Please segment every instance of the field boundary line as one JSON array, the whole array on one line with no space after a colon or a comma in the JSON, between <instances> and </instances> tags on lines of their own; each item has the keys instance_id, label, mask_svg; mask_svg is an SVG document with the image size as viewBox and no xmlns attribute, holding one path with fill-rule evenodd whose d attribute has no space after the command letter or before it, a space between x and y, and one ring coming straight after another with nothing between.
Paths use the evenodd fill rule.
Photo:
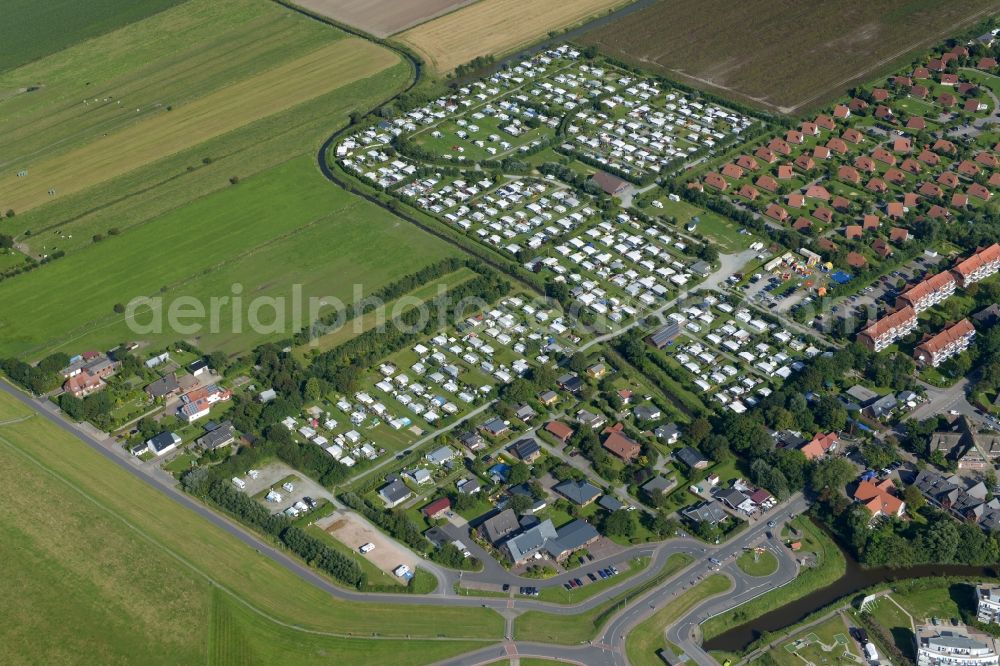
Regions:
<instances>
[{"instance_id":1,"label":"field boundary line","mask_svg":"<svg viewBox=\"0 0 1000 666\"><path fill-rule=\"evenodd\" d=\"M233 264L251 257L280 242L288 240L325 222L334 216L351 210L359 205L355 200L342 207L328 212L317 218L278 236L274 236L259 244L249 248L238 254L228 256L223 260L180 279L167 287L166 291L159 291L146 297L152 298L175 291L196 280L218 272ZM49 341L25 351L22 355L30 356L47 352L51 352L99 330L128 321L128 317L113 315L92 320L67 333L63 338Z\"/></svg>"},{"instance_id":2,"label":"field boundary line","mask_svg":"<svg viewBox=\"0 0 1000 666\"><path fill-rule=\"evenodd\" d=\"M391 34L387 35L386 39L390 39L405 32L418 27L435 20L449 15L476 4L483 2L485 0L466 0L460 4L449 8L442 12L424 18L398 29Z\"/></svg>"}]
</instances>

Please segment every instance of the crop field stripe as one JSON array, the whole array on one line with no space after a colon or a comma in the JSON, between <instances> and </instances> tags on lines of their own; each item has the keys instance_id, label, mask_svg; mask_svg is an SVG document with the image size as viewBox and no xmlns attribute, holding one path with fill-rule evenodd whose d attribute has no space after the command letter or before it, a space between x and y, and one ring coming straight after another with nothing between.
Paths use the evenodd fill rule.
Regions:
<instances>
[{"instance_id":1,"label":"crop field stripe","mask_svg":"<svg viewBox=\"0 0 1000 666\"><path fill-rule=\"evenodd\" d=\"M231 606L227 603L222 591L213 586L211 596L212 600L208 650L210 664L222 664L238 666L253 663L251 650L246 637L233 614Z\"/></svg>"},{"instance_id":2,"label":"crop field stripe","mask_svg":"<svg viewBox=\"0 0 1000 666\"><path fill-rule=\"evenodd\" d=\"M806 98L798 101L792 107L781 107L781 111L787 113L793 112L824 98L829 97L852 83L860 83L865 81L878 71L886 69L892 62L905 59L906 55L921 52L932 46L948 35L959 31L963 28L983 19L996 9L995 7L981 10L963 18L950 25L907 45L875 62L870 64L859 70L849 74L842 79Z\"/></svg>"},{"instance_id":3,"label":"crop field stripe","mask_svg":"<svg viewBox=\"0 0 1000 666\"><path fill-rule=\"evenodd\" d=\"M319 49L306 56L230 86L171 111L164 111L156 116L79 148L33 165L28 179L10 175L0 181L0 190L5 191L3 205L21 211L44 203L51 187L59 194L77 192L202 142L210 138L295 106L334 89L374 74L398 62L398 56L389 50L362 39L346 38Z\"/></svg>"},{"instance_id":4,"label":"crop field stripe","mask_svg":"<svg viewBox=\"0 0 1000 666\"><path fill-rule=\"evenodd\" d=\"M476 3L457 10L398 34L396 38L412 47L423 56L431 67L441 73L446 72L479 56L507 53L536 40L551 31L573 25L610 8L623 4L623 0L577 0L573 2L539 2L535 0L481 0Z\"/></svg>"},{"instance_id":5,"label":"crop field stripe","mask_svg":"<svg viewBox=\"0 0 1000 666\"><path fill-rule=\"evenodd\" d=\"M179 45L173 53L154 54L150 62L137 65L133 68L87 86L83 92L78 87L59 83L11 99L10 110L0 121L4 130L0 146L6 153L16 147L14 139L26 139L43 130L54 133L67 123L67 116L84 116L95 122L100 119L102 107L81 104L80 94L85 92L87 101L108 96L130 103L145 94L162 97L164 89L180 84L190 98L221 88L221 82L235 82L281 64L335 39L340 34L332 31L328 40L304 39L306 35L293 23L277 22L267 17L260 18L224 31L211 42L199 42L189 45ZM305 42L305 52L289 56L288 39L298 39ZM7 83L14 86L32 73L16 71L8 74Z\"/></svg>"},{"instance_id":6,"label":"crop field stripe","mask_svg":"<svg viewBox=\"0 0 1000 666\"><path fill-rule=\"evenodd\" d=\"M82 105L82 100L113 95L134 105L154 102L140 95L148 90L156 95L179 95L181 100L197 97L301 55L344 36L341 32L297 16L276 5L245 0L187 0L183 5L109 34L83 43L0 76L5 112L0 118L1 140L6 141L13 121L34 120L68 108L93 116L100 108ZM41 86L30 94L12 94L28 84ZM284 35L283 43L273 44L276 35ZM5 158L10 147L3 145Z\"/></svg>"},{"instance_id":7,"label":"crop field stripe","mask_svg":"<svg viewBox=\"0 0 1000 666\"><path fill-rule=\"evenodd\" d=\"M294 4L318 16L326 17L342 25L348 25L380 38L384 38L448 13L480 0L408 0L404 3L397 0L295 0Z\"/></svg>"},{"instance_id":8,"label":"crop field stripe","mask_svg":"<svg viewBox=\"0 0 1000 666\"><path fill-rule=\"evenodd\" d=\"M367 294L403 275L456 252L447 244L322 179L311 155L304 155L212 194L118 236L110 237L33 272L0 283L0 355L12 354L30 357L73 343L100 348L117 340L135 338L123 315L112 313L114 303L126 303L138 296L162 296L166 306L177 296L195 297L208 308L211 298L231 296L230 286L239 282L244 288L245 304L259 296L291 298L292 284L301 285L303 298L331 296L350 303L354 283ZM266 339L280 339L253 331L245 324L239 329L232 327L231 310L223 308L217 333L207 329L200 343L207 349L244 352ZM169 325L142 338L152 343L171 343Z\"/></svg>"},{"instance_id":9,"label":"crop field stripe","mask_svg":"<svg viewBox=\"0 0 1000 666\"><path fill-rule=\"evenodd\" d=\"M0 71L19 66L70 46L75 43L112 31L121 26L171 8L184 0L90 0L83 2L76 0L4 0L4 19L0 24L0 43L4 47L0 52Z\"/></svg>"},{"instance_id":10,"label":"crop field stripe","mask_svg":"<svg viewBox=\"0 0 1000 666\"><path fill-rule=\"evenodd\" d=\"M53 100L49 90L21 97L36 104L23 104L19 113L8 113L0 122L0 150L4 154L0 165L19 164L48 152L78 145L101 133L112 132L147 119L149 115L163 110L156 104L180 105L185 101L218 90L229 82L255 75L260 64L267 62L274 66L285 62L295 55L288 47L288 41L303 42L304 34L293 23L268 21L263 18L235 31L224 32L215 43L199 44L170 55L168 59L159 59L128 74L86 90L88 100L109 98L127 102L129 107L142 106L143 111L129 113L111 102L106 103L106 108L84 106L74 89ZM145 103L141 100L159 100L154 103ZM175 89L182 80L183 90Z\"/></svg>"},{"instance_id":11,"label":"crop field stripe","mask_svg":"<svg viewBox=\"0 0 1000 666\"><path fill-rule=\"evenodd\" d=\"M61 198L50 204L17 216L11 231L32 230L32 236L23 239L32 249L53 248L49 240L55 241L58 249L71 253L90 246L95 233L105 234L113 226L124 234L179 209L202 197L230 188L229 177L236 174L244 181L297 157L315 154L315 148L334 126L346 123L351 109L369 108L403 87L409 79L409 70L403 62L373 76L337 89L296 107L219 136L80 193ZM211 164L201 162L205 156L212 156ZM46 236L45 231L57 229L59 233Z\"/></svg>"}]
</instances>

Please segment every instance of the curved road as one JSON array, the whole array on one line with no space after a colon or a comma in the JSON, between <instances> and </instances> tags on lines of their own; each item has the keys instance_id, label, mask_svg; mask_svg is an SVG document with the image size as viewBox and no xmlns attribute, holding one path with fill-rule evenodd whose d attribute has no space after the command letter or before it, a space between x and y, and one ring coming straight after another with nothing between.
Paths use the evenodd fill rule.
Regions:
<instances>
[{"instance_id":1,"label":"curved road","mask_svg":"<svg viewBox=\"0 0 1000 666\"><path fill-rule=\"evenodd\" d=\"M483 572L465 575L423 560L420 564L438 578L438 591L429 595L362 593L337 586L297 560L262 540L241 526L184 493L171 475L154 466L144 465L121 448L115 441L88 425L69 422L57 407L47 400L30 397L1 380L1 389L63 430L72 434L116 465L149 483L169 497L313 585L340 599L359 602L375 601L414 605L445 605L491 608L506 618L509 635L514 617L524 610L536 610L565 615L579 614L655 577L672 554L681 553L696 556L696 562L647 593L613 617L599 638L588 646L573 647L535 643L514 643L508 635L505 643L459 657L446 663L457 665L484 663L510 655L531 654L564 662L597 666L601 664L625 664L624 639L630 629L651 614L653 608L687 588L688 584L676 585L678 579L703 577L709 554L725 560L761 535L764 529L759 523L723 546L708 546L692 539L678 539L635 547L591 564L587 568L597 568L641 556L648 556L652 559L645 570L579 603L563 605L520 598L470 597L457 595L452 588L463 578L500 585L560 586L569 579L580 576L580 572L568 573L543 581L520 578L498 566L487 566ZM318 165L325 178L340 185L325 159L330 148L340 135L349 130L349 125L334 132L324 141L317 154ZM747 259L745 254L723 257L722 266L701 287L713 288L712 280L723 280ZM734 589L722 598L727 599L773 583L755 583L733 567ZM399 52L414 68L414 77L402 93L411 90L422 77L421 64L405 52ZM586 348L624 333L626 328L587 343ZM283 5L324 22L321 18L279 0ZM788 574L784 566L774 576ZM669 302L661 311L673 305Z\"/></svg>"},{"instance_id":2,"label":"curved road","mask_svg":"<svg viewBox=\"0 0 1000 666\"><path fill-rule=\"evenodd\" d=\"M624 646L627 634L663 605L715 570L708 557L717 558L734 586L727 592L703 602L667 630L668 639L684 648L698 664L715 664L697 642L696 630L698 622L791 580L798 571L786 552L772 541L767 545L779 555L780 568L771 577L749 578L732 563L745 546L762 542L767 526L758 521L731 541L716 547L690 539L677 539L633 548L587 566L591 569L639 556L650 556L650 565L642 572L579 603L566 605L523 599L458 596L452 587L464 575L425 561L421 564L438 578L438 591L429 595L363 593L340 587L224 516L180 491L174 478L157 467L145 465L122 449L115 441L90 426L69 422L51 401L30 397L2 380L0 389L66 432L75 436L114 464L155 487L165 495L303 579L339 599L357 602L388 602L411 605L443 605L492 608L508 620L506 641L441 663L450 666L478 665L513 656L536 656L584 666L627 666ZM510 635L514 619L523 610L537 610L564 615L577 615L655 577L672 554L683 553L694 556L696 562L632 601L609 619L595 640L586 645L571 646L513 641ZM523 579L498 567L490 567L481 575L470 574L469 578L501 584L553 587L581 574L566 573L545 581ZM745 262L748 253L722 257L722 265L700 288L713 288ZM317 162L325 178L338 182L325 160L333 141L350 128L344 127L331 134L318 151ZM782 507L771 510L773 516L799 513L806 505L802 496L795 496ZM414 68L414 78L402 92L410 91L422 78L421 63L407 53L397 50ZM625 328L587 343L581 350L625 332ZM280 0L281 4L325 23L321 18Z\"/></svg>"},{"instance_id":3,"label":"curved road","mask_svg":"<svg viewBox=\"0 0 1000 666\"><path fill-rule=\"evenodd\" d=\"M502 644L488 647L439 663L435 666L471 666L513 656L546 658L592 666L628 666L625 650L626 637L639 624L646 620L665 604L716 571L721 570L734 583L728 591L704 601L666 629L667 639L681 647L696 664L715 665L716 661L701 649L697 627L704 620L748 601L795 578L799 571L792 557L777 538L768 539L765 533L772 529L761 521L752 525L731 541L718 546L698 546L698 559L688 567L658 586L633 600L602 627L596 639L585 645L568 646L507 640ZM771 576L755 577L746 575L735 564L736 557L750 544L763 545L776 554L780 565ZM805 499L798 494L770 512L770 517L777 523L773 531L777 534L790 515L796 515L807 507ZM709 556L721 561L718 568L708 560Z\"/></svg>"},{"instance_id":4,"label":"curved road","mask_svg":"<svg viewBox=\"0 0 1000 666\"><path fill-rule=\"evenodd\" d=\"M414 605L444 605L491 608L508 619L508 634L514 618L523 610L537 610L564 615L574 615L589 610L615 596L654 577L673 553L686 553L697 558L693 564L633 601L610 619L596 640L585 647L516 642L508 635L505 642L443 663L453 666L486 663L492 658L515 655L547 657L590 666L621 666L628 663L624 655L624 641L630 630L666 602L712 571L708 557L718 558L735 585L729 592L697 607L676 625L676 642L700 663L713 663L688 633L702 616L720 612L793 578L797 570L784 556L776 574L765 578L749 578L731 563L746 546L759 543L768 527L758 520L734 539L719 546L706 545L692 539L676 539L631 549L603 562L642 555L651 556L650 565L642 572L579 603L564 605L527 599L458 596L451 586L462 574L438 568L437 572L445 584L429 595L363 593L339 587L306 566L180 490L173 477L158 468L142 464L110 439L98 439L90 426L68 422L58 408L49 401L28 396L4 381L0 381L0 389L63 430L75 436L116 465L152 485L169 497L313 585L340 599L359 602L374 601ZM805 500L798 494L771 512L770 516L785 518L806 508ZM512 582L545 587L560 585L572 575L566 574L544 581L532 581L504 572Z\"/></svg>"}]
</instances>

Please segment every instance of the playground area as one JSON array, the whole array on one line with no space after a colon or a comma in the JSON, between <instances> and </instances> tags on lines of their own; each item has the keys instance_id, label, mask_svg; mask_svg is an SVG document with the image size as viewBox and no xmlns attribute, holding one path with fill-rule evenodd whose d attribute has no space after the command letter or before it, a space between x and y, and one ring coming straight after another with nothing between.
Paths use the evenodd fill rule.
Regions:
<instances>
[{"instance_id":1,"label":"playground area","mask_svg":"<svg viewBox=\"0 0 1000 666\"><path fill-rule=\"evenodd\" d=\"M849 638L848 628L842 615L838 613L819 624L808 628L805 633L798 634L790 641L771 651L771 655L775 662L784 666L829 666L866 663L861 655L855 642Z\"/></svg>"}]
</instances>

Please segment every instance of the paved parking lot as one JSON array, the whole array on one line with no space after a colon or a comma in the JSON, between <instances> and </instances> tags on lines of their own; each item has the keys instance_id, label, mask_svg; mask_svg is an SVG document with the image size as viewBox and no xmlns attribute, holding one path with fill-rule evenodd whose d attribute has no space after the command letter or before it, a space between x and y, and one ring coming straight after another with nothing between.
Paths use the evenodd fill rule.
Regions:
<instances>
[{"instance_id":1,"label":"paved parking lot","mask_svg":"<svg viewBox=\"0 0 1000 666\"><path fill-rule=\"evenodd\" d=\"M786 312L812 293L809 289L802 287L794 288L775 296L775 292L784 284L777 273L760 272L761 278L755 282L748 283L743 293L749 301L777 314Z\"/></svg>"},{"instance_id":2,"label":"paved parking lot","mask_svg":"<svg viewBox=\"0 0 1000 666\"><path fill-rule=\"evenodd\" d=\"M944 259L940 256L935 258L924 255L915 259L904 266L865 287L853 296L846 297L833 306L829 312L821 313L826 321L825 329L832 325L833 320L853 319L857 322L876 320L883 311L894 306L896 299L900 292L897 285L901 279L909 286L919 281L926 275L932 274L938 270L938 265ZM863 313L868 313L866 318Z\"/></svg>"}]
</instances>

